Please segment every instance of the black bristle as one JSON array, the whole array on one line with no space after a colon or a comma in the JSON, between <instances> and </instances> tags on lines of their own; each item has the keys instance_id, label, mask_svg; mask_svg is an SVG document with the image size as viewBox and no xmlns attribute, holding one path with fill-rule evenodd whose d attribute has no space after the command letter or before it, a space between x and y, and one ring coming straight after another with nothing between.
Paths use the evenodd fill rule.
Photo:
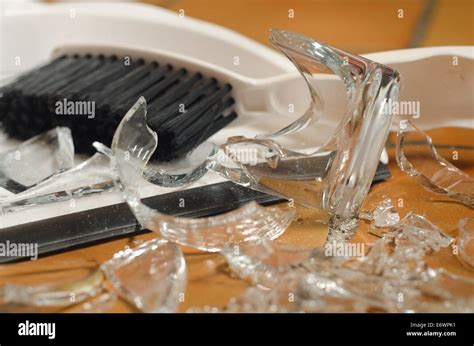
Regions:
<instances>
[{"instance_id":1,"label":"black bristle","mask_svg":"<svg viewBox=\"0 0 474 346\"><path fill-rule=\"evenodd\" d=\"M110 146L116 128L130 107L142 96L148 101L148 125L158 133L160 144L155 154L156 159L168 161L185 155L237 117L236 113L224 114L235 101L230 97L231 85L220 85L215 78L206 78L200 73L190 73L185 69L137 59L127 64L117 56L82 54L61 56L47 64L25 74L0 89L0 122L3 129L12 137L24 140L56 126L68 126L72 131L76 152L93 154L92 141L99 141ZM89 119L90 114L57 114L56 109L63 100L77 102L85 101L94 104L95 118Z\"/></svg>"}]
</instances>

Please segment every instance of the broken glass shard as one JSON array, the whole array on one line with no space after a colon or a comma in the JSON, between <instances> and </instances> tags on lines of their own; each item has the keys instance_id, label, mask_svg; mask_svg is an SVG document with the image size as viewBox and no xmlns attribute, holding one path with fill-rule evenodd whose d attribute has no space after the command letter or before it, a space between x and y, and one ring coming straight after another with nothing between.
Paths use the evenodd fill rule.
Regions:
<instances>
[{"instance_id":1,"label":"broken glass shard","mask_svg":"<svg viewBox=\"0 0 474 346\"><path fill-rule=\"evenodd\" d=\"M145 169L144 176L146 180L154 184L166 187L181 187L186 184L194 182L203 176L207 171L207 159L217 151L215 144L208 142L203 142L183 158L173 160L168 162L160 161L151 161Z\"/></svg>"},{"instance_id":2,"label":"broken glass shard","mask_svg":"<svg viewBox=\"0 0 474 346\"><path fill-rule=\"evenodd\" d=\"M376 208L374 211L374 223L376 227L388 227L396 225L400 220L399 215L392 203L390 198L385 198Z\"/></svg>"},{"instance_id":3,"label":"broken glass shard","mask_svg":"<svg viewBox=\"0 0 474 346\"><path fill-rule=\"evenodd\" d=\"M294 209L265 208L253 202L227 213L213 217L193 219L169 216L147 206L141 200L141 187L148 182L144 177L148 161L158 145L157 134L148 127L146 121L146 101L141 97L127 113L118 127L113 140L112 147L111 166L126 201L137 219L143 227L159 233L163 237L173 242L206 251L219 251L223 248L242 241L265 238L273 239L279 236L286 230L294 215ZM156 170L154 174L160 174Z\"/></svg>"},{"instance_id":4,"label":"broken glass shard","mask_svg":"<svg viewBox=\"0 0 474 346\"><path fill-rule=\"evenodd\" d=\"M368 221L372 221L374 220L374 216L372 211L363 210L359 212L358 218L364 220Z\"/></svg>"},{"instance_id":5,"label":"broken glass shard","mask_svg":"<svg viewBox=\"0 0 474 346\"><path fill-rule=\"evenodd\" d=\"M220 313L227 312L215 306L206 305L203 307L192 307L187 310L186 313Z\"/></svg>"},{"instance_id":6,"label":"broken glass shard","mask_svg":"<svg viewBox=\"0 0 474 346\"><path fill-rule=\"evenodd\" d=\"M164 239L157 238L147 242L135 248L128 248L115 254L113 258L101 265L106 276L120 296L126 299L142 312L175 312L184 295L186 283L186 268L184 258L179 248L174 244Z\"/></svg>"},{"instance_id":7,"label":"broken glass shard","mask_svg":"<svg viewBox=\"0 0 474 346\"><path fill-rule=\"evenodd\" d=\"M52 307L56 306L67 307L81 302L95 295L102 290L103 280L103 273L97 270L86 277L80 280L59 282L55 282L42 285L32 286L12 284L7 284L2 287L2 304L17 304L41 307Z\"/></svg>"},{"instance_id":8,"label":"broken glass shard","mask_svg":"<svg viewBox=\"0 0 474 346\"><path fill-rule=\"evenodd\" d=\"M443 269L432 268L425 262L425 257L451 245L454 240L445 235L438 227L422 216L410 213L397 224L391 227L384 237L371 244L369 250L364 256L332 257L310 256L310 261L304 260L301 264L279 271L278 262L268 260L275 257L274 250L266 245L262 248L249 249L239 246L240 258L229 250L226 255L233 269L242 276L261 279L260 273L271 273L263 282L276 273L277 279L270 281L273 285L270 290L252 286L242 297L230 301L226 310L230 312L353 312L379 311L400 312L474 312L474 297L472 288L474 280L447 272ZM301 254L309 255L310 250Z\"/></svg>"},{"instance_id":9,"label":"broken glass shard","mask_svg":"<svg viewBox=\"0 0 474 346\"><path fill-rule=\"evenodd\" d=\"M457 237L458 255L460 259L474 269L474 218L466 218L459 221L459 232Z\"/></svg>"},{"instance_id":10,"label":"broken glass shard","mask_svg":"<svg viewBox=\"0 0 474 346\"><path fill-rule=\"evenodd\" d=\"M396 154L397 161L399 168L410 176L415 178L429 191L447 196L468 206L474 209L474 179L439 155L432 142L432 139L422 131L417 128L408 120L401 120L397 139Z\"/></svg>"},{"instance_id":11,"label":"broken glass shard","mask_svg":"<svg viewBox=\"0 0 474 346\"><path fill-rule=\"evenodd\" d=\"M368 305L361 300L357 300L353 299L352 294L341 286L337 281L328 277L327 274L321 276L316 273L288 273L280 278L282 279L275 287L270 290L259 287L251 287L240 297L236 299L232 299L229 303L226 310L228 312L277 312L281 313L308 312L361 312L366 311Z\"/></svg>"},{"instance_id":12,"label":"broken glass shard","mask_svg":"<svg viewBox=\"0 0 474 346\"><path fill-rule=\"evenodd\" d=\"M74 148L70 130L64 127L57 127L49 131L38 135L22 143L17 147L6 152L0 153L0 187L5 189L15 194L21 192L58 173L66 171L74 165Z\"/></svg>"},{"instance_id":13,"label":"broken glass shard","mask_svg":"<svg viewBox=\"0 0 474 346\"><path fill-rule=\"evenodd\" d=\"M15 195L0 200L0 214L4 214L18 210L26 207L66 201L76 199L94 194L109 192L116 188L112 178L109 160L104 154L96 153L91 158L69 170L52 176L34 187Z\"/></svg>"},{"instance_id":14,"label":"broken glass shard","mask_svg":"<svg viewBox=\"0 0 474 346\"><path fill-rule=\"evenodd\" d=\"M453 239L445 234L441 229L426 218L420 215L410 212L394 227L395 230L399 230L399 235L409 237L411 243L403 245L406 246L411 245L415 248L424 248L428 247L437 252L440 248L444 248L450 245Z\"/></svg>"}]
</instances>

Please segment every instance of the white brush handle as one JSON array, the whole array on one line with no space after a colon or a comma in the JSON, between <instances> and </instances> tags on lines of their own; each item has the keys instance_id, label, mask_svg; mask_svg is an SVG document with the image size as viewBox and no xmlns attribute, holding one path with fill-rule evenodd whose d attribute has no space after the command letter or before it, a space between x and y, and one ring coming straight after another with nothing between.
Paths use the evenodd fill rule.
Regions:
<instances>
[{"instance_id":1,"label":"white brush handle","mask_svg":"<svg viewBox=\"0 0 474 346\"><path fill-rule=\"evenodd\" d=\"M402 88L399 103L388 105L399 119L407 117L412 118L414 123L423 130L441 127L459 127L474 128L474 46L461 47L444 47L419 48L376 53L365 55L369 59L389 66L399 71L402 78ZM306 110L309 103L309 94L302 77L297 72L259 81L255 84L237 91L241 110L258 116L265 113L293 118ZM314 84L324 103L324 113L329 114L321 119L321 125L335 125L341 120L345 109L345 90L341 81L334 75L317 75ZM397 131L398 121L395 121L391 129Z\"/></svg>"},{"instance_id":2,"label":"white brush handle","mask_svg":"<svg viewBox=\"0 0 474 346\"><path fill-rule=\"evenodd\" d=\"M395 68L400 72L402 79L401 101L418 102L420 107L418 117L414 116L414 123L423 129L428 129L442 127L459 127L474 128L474 46L448 46L446 47L429 47L378 53L368 56L369 58ZM398 123L394 125L398 128Z\"/></svg>"}]
</instances>

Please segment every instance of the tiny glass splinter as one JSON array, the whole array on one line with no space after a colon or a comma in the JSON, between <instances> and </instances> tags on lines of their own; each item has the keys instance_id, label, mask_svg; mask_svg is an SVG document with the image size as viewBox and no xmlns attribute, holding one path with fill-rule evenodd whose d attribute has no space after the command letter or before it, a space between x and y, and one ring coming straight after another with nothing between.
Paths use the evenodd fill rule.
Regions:
<instances>
[{"instance_id":1,"label":"tiny glass splinter","mask_svg":"<svg viewBox=\"0 0 474 346\"><path fill-rule=\"evenodd\" d=\"M74 313L101 313L108 312L113 306L117 302L118 298L116 294L112 292L104 292L90 300L85 302L78 307L76 307L67 312Z\"/></svg>"},{"instance_id":2,"label":"tiny glass splinter","mask_svg":"<svg viewBox=\"0 0 474 346\"><path fill-rule=\"evenodd\" d=\"M359 218L371 221L374 221L374 226L382 228L386 227L390 227L396 225L400 221L400 217L390 198L384 198L376 208L372 211L361 211L359 214Z\"/></svg>"}]
</instances>

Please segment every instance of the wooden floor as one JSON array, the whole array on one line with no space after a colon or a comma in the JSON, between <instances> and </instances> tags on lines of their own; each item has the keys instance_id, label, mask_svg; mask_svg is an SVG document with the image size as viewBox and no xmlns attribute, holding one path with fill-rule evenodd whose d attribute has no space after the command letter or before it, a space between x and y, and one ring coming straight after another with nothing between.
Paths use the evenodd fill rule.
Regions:
<instances>
[{"instance_id":1,"label":"wooden floor","mask_svg":"<svg viewBox=\"0 0 474 346\"><path fill-rule=\"evenodd\" d=\"M457 45L472 45L474 40L474 1L468 0L294 0L238 0L232 1L210 0L147 0L143 2L156 4L175 11L184 10L184 14L230 28L264 44L268 44L268 32L270 28L280 28L300 32L337 47L357 53L362 53L422 46ZM289 15L292 9L294 15L291 19Z\"/></svg>"},{"instance_id":2,"label":"wooden floor","mask_svg":"<svg viewBox=\"0 0 474 346\"><path fill-rule=\"evenodd\" d=\"M366 0L247 0L223 1L219 0L164 0L160 1L146 1L177 11L184 10L185 14L231 28L266 45L268 30L274 26L304 33L335 46L359 53L423 46L442 45L474 45L473 0L441 0L437 1L411 0L370 1ZM364 207L371 208L378 204L384 195L396 200L403 199L403 206L398 208L402 216L411 211L424 215L452 236L457 235L457 221L463 217L474 216L473 210L425 191L420 185L399 170L394 160L393 139L393 135L389 141L390 167L393 176L389 181L375 185L371 190ZM126 246L135 246L140 240L153 238L154 233L120 240L48 257L36 261L0 266L0 282L39 283L73 273L79 277ZM218 254L208 254L184 248L188 270L188 282L185 299L179 310L208 305L224 306L230 297L241 294L247 286L245 282L231 276L223 258ZM315 246L323 244L327 231L326 226L318 221L315 211L297 207L298 216L280 240L298 244ZM437 144L474 146L474 130L441 129L429 132ZM463 266L451 252L445 251L429 258L431 263L474 278L474 271ZM474 150L459 151L459 160L453 162L474 176ZM368 226L363 223L353 242L370 242L377 238L366 232ZM120 312L135 311L127 304L121 300L111 311ZM294 10L294 19L288 16L290 10ZM69 269L66 275L63 269Z\"/></svg>"}]
</instances>

